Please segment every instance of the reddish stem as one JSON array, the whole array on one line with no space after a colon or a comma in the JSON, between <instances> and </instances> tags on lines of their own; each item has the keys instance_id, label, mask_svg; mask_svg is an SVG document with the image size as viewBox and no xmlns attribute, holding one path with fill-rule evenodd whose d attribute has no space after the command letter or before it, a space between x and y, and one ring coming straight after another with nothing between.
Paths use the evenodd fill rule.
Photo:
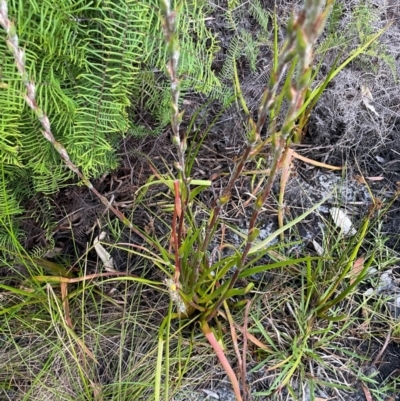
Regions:
<instances>
[{"instance_id":1,"label":"reddish stem","mask_svg":"<svg viewBox=\"0 0 400 401\"><path fill-rule=\"evenodd\" d=\"M243 401L241 396L239 383L235 374L228 360L225 355L223 350L221 346L215 337L213 333L208 325L205 321L201 321L201 328L206 337L210 344L213 348L221 364L228 376L230 380L234 390L236 397L237 401Z\"/></svg>"}]
</instances>

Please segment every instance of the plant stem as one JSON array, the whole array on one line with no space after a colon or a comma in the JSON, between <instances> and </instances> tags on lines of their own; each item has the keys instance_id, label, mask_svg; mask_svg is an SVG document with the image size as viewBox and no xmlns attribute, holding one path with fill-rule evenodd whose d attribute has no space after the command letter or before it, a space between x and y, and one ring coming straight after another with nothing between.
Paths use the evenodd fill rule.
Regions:
<instances>
[{"instance_id":1,"label":"plant stem","mask_svg":"<svg viewBox=\"0 0 400 401\"><path fill-rule=\"evenodd\" d=\"M294 83L287 92L287 98L291 102L280 132L272 132L272 147L273 157L268 178L263 190L256 200L249 224L246 242L239 264L236 269L225 292L215 304L207 315L207 321L213 318L225 299L226 294L233 288L245 263L254 240L254 233L259 215L270 193L278 172L279 163L293 129L298 111L303 105L306 92L308 88L312 70L311 65L313 56L312 47L322 30L326 18L333 0L328 0L325 10L318 15L322 0L307 0L305 7L295 20L289 21L288 29L289 37L280 54L276 70L271 76L268 86L265 90L259 109L257 125L255 129L255 138L258 139L269 111L273 109L278 86L290 62L298 55L297 74ZM220 211L220 207L213 210L209 223L216 224L217 216ZM229 198L225 191L230 191L230 181L223 194Z\"/></svg>"},{"instance_id":2,"label":"plant stem","mask_svg":"<svg viewBox=\"0 0 400 401\"><path fill-rule=\"evenodd\" d=\"M213 333L208 325L205 321L201 321L201 328L203 332L210 344L213 348L220 362L228 376L230 380L234 390L237 401L243 401L241 396L239 383L232 368L229 363L225 355L221 346L215 337Z\"/></svg>"}]
</instances>

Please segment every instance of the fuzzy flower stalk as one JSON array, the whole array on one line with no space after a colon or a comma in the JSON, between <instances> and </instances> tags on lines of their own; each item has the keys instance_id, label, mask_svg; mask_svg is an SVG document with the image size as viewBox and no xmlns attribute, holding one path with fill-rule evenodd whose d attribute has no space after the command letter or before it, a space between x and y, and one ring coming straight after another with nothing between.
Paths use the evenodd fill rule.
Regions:
<instances>
[{"instance_id":1,"label":"fuzzy flower stalk","mask_svg":"<svg viewBox=\"0 0 400 401\"><path fill-rule=\"evenodd\" d=\"M321 12L324 0L306 0L304 7L297 17L292 16L288 24L287 31L289 36L279 55L277 68L271 75L268 85L265 90L258 111L258 120L249 136L251 140L238 166L244 165L243 159L252 153L247 151L253 142L260 142L260 134L269 113L273 110L278 88L289 64L298 56L296 76L286 95L289 105L280 132L267 132L271 136L272 150L272 159L269 176L263 189L256 199L249 225L246 243L238 265L227 289L208 314L207 321L213 318L225 299L225 294L233 288L246 261L251 247L259 232L256 223L263 206L269 196L279 169L279 163L294 127L298 111L302 107L312 74L313 46L318 38L322 31L333 0L327 0L325 9ZM230 181L223 193L212 213L208 228L211 233L221 207L221 203L226 203L230 196Z\"/></svg>"},{"instance_id":2,"label":"fuzzy flower stalk","mask_svg":"<svg viewBox=\"0 0 400 401\"><path fill-rule=\"evenodd\" d=\"M50 142L59 154L66 166L78 176L83 182L105 206L109 209L127 226L143 238L147 240L145 236L136 229L125 216L110 203L107 198L100 194L89 180L70 159L66 149L61 143L56 140L51 130L50 122L48 117L42 109L38 105L36 99L36 90L35 83L30 79L26 69L26 60L25 51L19 47L19 41L15 24L8 17L8 9L6 0L0 0L0 24L5 30L7 34L7 45L14 58L16 66L26 90L24 97L27 104L34 112L41 124L43 129L42 133L45 139Z\"/></svg>"},{"instance_id":3,"label":"fuzzy flower stalk","mask_svg":"<svg viewBox=\"0 0 400 401\"><path fill-rule=\"evenodd\" d=\"M179 39L177 32L177 28L178 10L171 11L171 7L170 0L161 0L162 13L164 17L162 23L163 31L166 42L167 42L169 57L166 68L170 80L171 96L171 125L173 133L173 139L172 139L177 151L178 159L177 169L181 172L183 180L186 181L185 170L185 153L187 146L185 137L181 139L180 128L184 112L185 111L179 112L180 82L178 76L178 66L180 54Z\"/></svg>"},{"instance_id":4,"label":"fuzzy flower stalk","mask_svg":"<svg viewBox=\"0 0 400 401\"><path fill-rule=\"evenodd\" d=\"M256 202L256 209L250 224L249 239L254 237L253 229L260 210L270 192L277 173L279 161L285 146L286 141L292 131L295 121L294 115L301 107L310 77L312 57L312 47L322 30L333 0L328 0L325 10L319 14L323 1L319 0L307 0L304 9L296 18L292 15L287 28L289 37L280 52L276 69L272 73L268 84L264 91L258 111L258 116L256 124L251 118L249 122L251 127L247 140L247 145L235 166L226 186L214 204L206 229L205 239L202 246L202 252L205 252L209 245L216 222L224 205L229 201L234 184L241 174L246 163L264 147L270 136L272 136L273 154L274 158L269 178L264 191ZM279 86L289 66L297 55L299 59L296 84L291 88L289 93L290 109L286 116L283 129L279 138L270 129L266 140L261 140L261 132L268 116L274 109ZM244 252L243 263L246 258L252 241L248 241L248 250ZM270 128L275 126L272 123Z\"/></svg>"},{"instance_id":5,"label":"fuzzy flower stalk","mask_svg":"<svg viewBox=\"0 0 400 401\"><path fill-rule=\"evenodd\" d=\"M170 82L171 100L171 126L173 134L172 140L176 150L178 160L175 166L178 171L181 181L175 181L174 187L175 193L175 204L173 220L173 235L174 239L173 244L175 252L175 268L174 283L179 288L179 280L181 272L181 257L178 251L182 243L184 235L184 219L185 213L188 203L190 191L189 184L189 179L186 175L186 167L185 154L187 147L186 136L181 136L180 127L183 117L184 111L179 111L180 85L180 81L178 75L178 67L180 54L179 41L179 36L177 31L179 10L171 10L171 5L170 0L160 0L162 15L163 15L162 26L164 35L167 45L167 49L169 58L166 67Z\"/></svg>"}]
</instances>

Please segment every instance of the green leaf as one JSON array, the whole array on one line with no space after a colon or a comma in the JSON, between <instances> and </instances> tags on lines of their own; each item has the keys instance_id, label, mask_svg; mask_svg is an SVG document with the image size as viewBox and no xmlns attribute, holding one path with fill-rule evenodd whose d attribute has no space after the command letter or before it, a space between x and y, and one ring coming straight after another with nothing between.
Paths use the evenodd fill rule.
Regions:
<instances>
[{"instance_id":1,"label":"green leaf","mask_svg":"<svg viewBox=\"0 0 400 401\"><path fill-rule=\"evenodd\" d=\"M319 208L329 197L326 197L321 201L308 210L304 213L285 225L274 232L265 239L259 242L252 246L249 252L249 255L256 253L260 249L265 247L274 239L287 230L303 220L310 214Z\"/></svg>"},{"instance_id":2,"label":"green leaf","mask_svg":"<svg viewBox=\"0 0 400 401\"><path fill-rule=\"evenodd\" d=\"M321 257L314 257L308 256L310 257L306 257L295 259L289 259L282 261L274 263L268 264L246 269L239 274L239 277L242 278L248 277L257 274L270 270L282 267L290 266L294 266L300 263L308 262L314 260L325 259Z\"/></svg>"}]
</instances>

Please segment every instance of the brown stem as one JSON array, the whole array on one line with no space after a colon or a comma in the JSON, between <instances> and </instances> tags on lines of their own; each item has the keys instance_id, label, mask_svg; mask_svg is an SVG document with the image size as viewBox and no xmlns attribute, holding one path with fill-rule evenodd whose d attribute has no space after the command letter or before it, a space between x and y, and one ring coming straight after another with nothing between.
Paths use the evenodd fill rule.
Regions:
<instances>
[{"instance_id":1,"label":"brown stem","mask_svg":"<svg viewBox=\"0 0 400 401\"><path fill-rule=\"evenodd\" d=\"M259 142L261 131L265 123L268 112L273 109L277 90L288 65L292 59L290 56L293 52L296 41L296 27L304 22L305 16L302 12L295 22L293 30L288 40L284 46L281 52L277 69L271 76L269 84L265 89L260 105L258 113L258 120L255 129L255 133L252 141L247 146L238 164L236 165L228 183L224 190L213 206L210 218L207 225L205 238L200 252L204 253L209 245L211 235L223 206L227 203L230 197L233 186L243 170L245 163L263 148L256 145ZM195 265L198 269L199 264ZM258 150L254 153L254 149Z\"/></svg>"},{"instance_id":2,"label":"brown stem","mask_svg":"<svg viewBox=\"0 0 400 401\"><path fill-rule=\"evenodd\" d=\"M211 239L211 234L214 228L222 208L229 200L233 186L237 179L240 175L254 148L254 144L248 144L240 160L236 165L230 177L229 181L227 185L218 199L214 203L209 220L207 224L205 237L202 244L200 252L203 253L207 250L209 243ZM198 268L199 264L195 267Z\"/></svg>"},{"instance_id":3,"label":"brown stem","mask_svg":"<svg viewBox=\"0 0 400 401\"><path fill-rule=\"evenodd\" d=\"M176 224L178 218L182 221L182 209L180 204L181 200L179 189L179 181L174 181L175 196L174 211L172 225L172 234L175 258L175 273L174 280L176 284L178 284L181 271L179 252L179 248L181 244L180 242L180 238L178 238Z\"/></svg>"},{"instance_id":4,"label":"brown stem","mask_svg":"<svg viewBox=\"0 0 400 401\"><path fill-rule=\"evenodd\" d=\"M327 7L317 18L321 1L306 0L309 5L300 13L291 29L290 36L280 55L277 71L270 77L269 88L265 89L259 110L256 132L258 137L262 126L265 121L268 111L272 110L277 89L288 64L293 58L292 52L295 47L299 57L298 72L295 83L290 90L290 105L280 132L273 134L277 136L272 138L272 146L274 150L274 156L267 181L262 193L258 196L250 219L246 243L242 253L240 262L235 271L225 292L206 315L207 322L213 318L226 298L226 294L233 288L245 263L253 241L253 234L259 214L269 195L278 172L279 162L286 146L287 141L293 129L297 111L301 108L309 82L310 65L312 60L312 46L322 29L327 13L332 1L328 0ZM217 218L213 215L213 222Z\"/></svg>"}]
</instances>

